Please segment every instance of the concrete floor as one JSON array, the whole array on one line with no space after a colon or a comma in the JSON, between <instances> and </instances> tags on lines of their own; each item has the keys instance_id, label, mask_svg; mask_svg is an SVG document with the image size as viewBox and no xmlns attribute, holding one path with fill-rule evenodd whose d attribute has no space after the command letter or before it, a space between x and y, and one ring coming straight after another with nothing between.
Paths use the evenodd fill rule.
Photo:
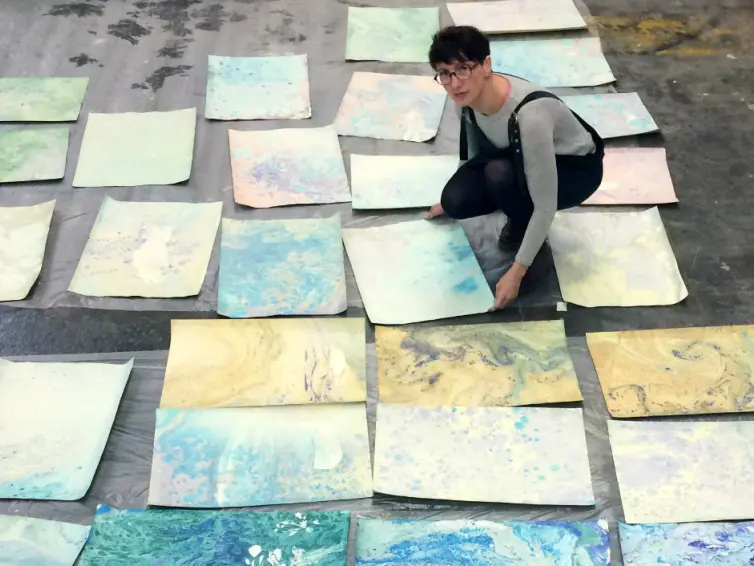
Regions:
<instances>
[{"instance_id":1,"label":"concrete floor","mask_svg":"<svg viewBox=\"0 0 754 566\"><path fill-rule=\"evenodd\" d=\"M754 135L754 33L753 1L731 0L715 3L691 0L664 3L660 9L650 1L592 0L587 2L621 91L638 90L664 134L640 138L641 145L665 145L680 204L662 208L662 216L690 293L686 302L672 307L586 309L570 306L565 314L546 309L522 309L482 316L481 320L515 320L564 316L569 335L578 336L588 331L740 323L754 321L754 269L749 212L754 208L754 171L750 150ZM322 2L328 10L319 11L316 4L274 0L237 0L220 4L197 0L90 0L60 4L40 1L5 0L0 8L0 50L3 54L3 74L41 74L66 70L68 74L91 75L94 91L101 104L119 88L119 101L132 98L139 109L168 109L172 98L188 91L195 103L203 94L205 57L208 52L232 54L258 48L295 50L314 41L330 47L329 55L317 54L313 82L313 102L336 108L340 98L327 93L333 80L340 94L342 78L333 75L345 37L343 19L346 1ZM14 355L167 349L170 317L214 316L210 313L133 312L74 308L27 309L0 306L0 355ZM59 190L70 190L72 152L66 184ZM131 109L120 101L108 110ZM348 315L364 314L359 308L350 308ZM350 70L371 68L365 64L356 64ZM324 25L316 32L311 22ZM0 196L7 196L9 189L1 188ZM197 142L214 145L215 139Z\"/></svg>"}]
</instances>

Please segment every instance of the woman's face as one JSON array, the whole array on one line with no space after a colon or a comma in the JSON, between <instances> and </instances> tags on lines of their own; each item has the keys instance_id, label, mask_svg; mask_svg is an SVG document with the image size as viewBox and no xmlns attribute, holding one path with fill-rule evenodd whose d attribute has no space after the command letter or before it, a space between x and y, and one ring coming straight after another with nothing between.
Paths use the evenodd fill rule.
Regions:
<instances>
[{"instance_id":1,"label":"woman's face","mask_svg":"<svg viewBox=\"0 0 754 566\"><path fill-rule=\"evenodd\" d=\"M449 64L443 63L437 64L436 69L438 79L455 103L460 106L467 106L473 103L480 95L484 87L486 78L491 74L491 66L490 59L488 56L483 63L468 61L453 61Z\"/></svg>"}]
</instances>

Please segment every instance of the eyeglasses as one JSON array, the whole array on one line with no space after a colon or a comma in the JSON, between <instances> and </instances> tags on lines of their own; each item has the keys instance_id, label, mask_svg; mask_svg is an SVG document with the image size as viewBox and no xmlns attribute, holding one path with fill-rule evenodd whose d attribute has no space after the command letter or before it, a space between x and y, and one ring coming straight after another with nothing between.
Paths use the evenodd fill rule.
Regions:
<instances>
[{"instance_id":1,"label":"eyeglasses","mask_svg":"<svg viewBox=\"0 0 754 566\"><path fill-rule=\"evenodd\" d=\"M446 86L452 82L452 77L455 76L460 80L464 80L470 77L473 70L477 65L476 64L470 65L466 64L462 64L457 67L455 71L441 70L434 76L434 80L441 85Z\"/></svg>"}]
</instances>

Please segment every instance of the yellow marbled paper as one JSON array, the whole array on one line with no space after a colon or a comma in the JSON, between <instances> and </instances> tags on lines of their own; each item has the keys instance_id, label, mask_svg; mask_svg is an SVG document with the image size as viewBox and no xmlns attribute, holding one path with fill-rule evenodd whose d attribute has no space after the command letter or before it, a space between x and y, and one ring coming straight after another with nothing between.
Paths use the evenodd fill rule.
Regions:
<instances>
[{"instance_id":1,"label":"yellow marbled paper","mask_svg":"<svg viewBox=\"0 0 754 566\"><path fill-rule=\"evenodd\" d=\"M304 319L196 320L172 320L171 342L161 403L162 408L200 408L359 402L366 401L365 322L363 318Z\"/></svg>"},{"instance_id":2,"label":"yellow marbled paper","mask_svg":"<svg viewBox=\"0 0 754 566\"><path fill-rule=\"evenodd\" d=\"M730 326L599 333L587 334L587 343L592 356L610 414L615 417L623 418L648 416L739 412L754 411L754 326Z\"/></svg>"},{"instance_id":3,"label":"yellow marbled paper","mask_svg":"<svg viewBox=\"0 0 754 566\"><path fill-rule=\"evenodd\" d=\"M437 406L509 406L578 401L582 399L574 367L566 345L566 337L562 320L503 324L466 325L411 329L392 327L376 327L376 338L380 402L386 403Z\"/></svg>"}]
</instances>

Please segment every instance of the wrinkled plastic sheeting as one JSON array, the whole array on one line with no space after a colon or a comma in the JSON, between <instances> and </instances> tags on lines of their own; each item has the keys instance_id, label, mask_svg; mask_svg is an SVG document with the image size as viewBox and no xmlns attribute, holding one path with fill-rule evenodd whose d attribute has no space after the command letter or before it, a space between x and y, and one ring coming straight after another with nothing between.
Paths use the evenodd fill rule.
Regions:
<instances>
[{"instance_id":1,"label":"wrinkled plastic sheeting","mask_svg":"<svg viewBox=\"0 0 754 566\"><path fill-rule=\"evenodd\" d=\"M20 500L0 501L0 514L14 514L86 524L91 523L97 504L106 504L116 508L145 508L147 504L156 410L159 404L168 352L158 352L20 357L13 360L72 362L90 361L123 363L134 356L135 363L108 442L90 490L82 500L74 502L56 502ZM349 551L349 564L353 564L356 516L403 518L499 520L506 519L531 520L587 520L606 518L610 521L613 564L620 565L616 520L622 516L616 479L607 433L608 414L584 338L569 338L568 343L575 365L584 399L583 410L593 484L597 505L593 507L564 507L471 503L422 500L378 495L369 499L248 508L255 511L281 510L300 511L350 510L353 514ZM376 357L374 341L367 344L368 418L371 451L373 455L377 396ZM561 406L578 407L583 405L575 403ZM82 402L86 402L86 392L82 392Z\"/></svg>"},{"instance_id":2,"label":"wrinkled plastic sheeting","mask_svg":"<svg viewBox=\"0 0 754 566\"><path fill-rule=\"evenodd\" d=\"M170 299L90 297L73 294L67 291L104 196L126 201L205 202L224 201L223 217L241 219L323 218L339 212L344 227L367 227L422 217L425 211L393 212L366 214L352 210L350 204L252 209L233 203L227 129L264 129L326 126L332 123L353 71L374 69L371 63L345 63L342 58L348 12L340 0L318 0L305 5L295 0L279 0L276 11L297 14L293 27L335 29L323 42L321 34L312 34L297 45L297 52L308 53L311 97L314 113L309 121L272 120L238 123L206 120L203 115L205 95L203 89L206 59L199 58L187 73L201 89L187 88L187 81L172 77L157 91L146 96L126 86L143 80L144 60L153 58L153 46L171 40L171 33L158 27L151 31L150 40L118 50L119 81L101 80L100 73L110 72L115 60L102 60L103 69L91 65L85 70L91 78L79 121L71 124L71 139L65 177L62 182L33 182L20 186L4 185L0 191L0 206L32 205L55 198L57 202L40 279L26 300L4 303L9 306L43 308L63 306L121 310L211 312L216 309L219 248L219 234L201 292L195 297ZM192 177L185 183L167 186L71 188L88 112L144 111L196 107L198 114ZM459 119L452 103L447 103L437 137L428 144L346 137L340 137L346 168L350 170L350 154L434 155L458 153ZM464 221L468 238L492 287L514 259L497 251L496 239L502 216ZM8 33L28 28L26 17L43 18L46 26L55 25L54 34L75 45L90 40L85 27L79 26L76 19L16 13L12 5L0 5L0 21L19 22ZM554 307L560 295L553 269L546 282L517 302L520 307ZM233 44L237 28L228 25L211 34L196 34L191 48L198 53L211 52L215 45ZM28 56L15 55L7 60L6 75L25 74L35 70L37 51L31 50ZM426 64L403 64L381 63L378 70L385 73L428 75L431 71ZM363 307L350 264L346 264L348 307ZM70 74L70 63L63 57L56 62L45 60L45 73L53 76ZM249 36L244 39L247 52L268 52L271 46L265 37ZM127 16L128 4L109 3L104 18L113 23ZM616 92L612 84L602 87L582 89L554 89L557 94ZM425 5L417 1L389 0L384 7L405 7ZM520 34L516 39L563 37L561 31L548 34ZM440 0L429 3L441 7L441 25L453 23ZM581 0L575 4L587 19L590 12ZM253 17L263 24L267 14L258 11ZM390 264L389 258L383 258L387 270ZM591 29L582 33L595 35Z\"/></svg>"}]
</instances>

